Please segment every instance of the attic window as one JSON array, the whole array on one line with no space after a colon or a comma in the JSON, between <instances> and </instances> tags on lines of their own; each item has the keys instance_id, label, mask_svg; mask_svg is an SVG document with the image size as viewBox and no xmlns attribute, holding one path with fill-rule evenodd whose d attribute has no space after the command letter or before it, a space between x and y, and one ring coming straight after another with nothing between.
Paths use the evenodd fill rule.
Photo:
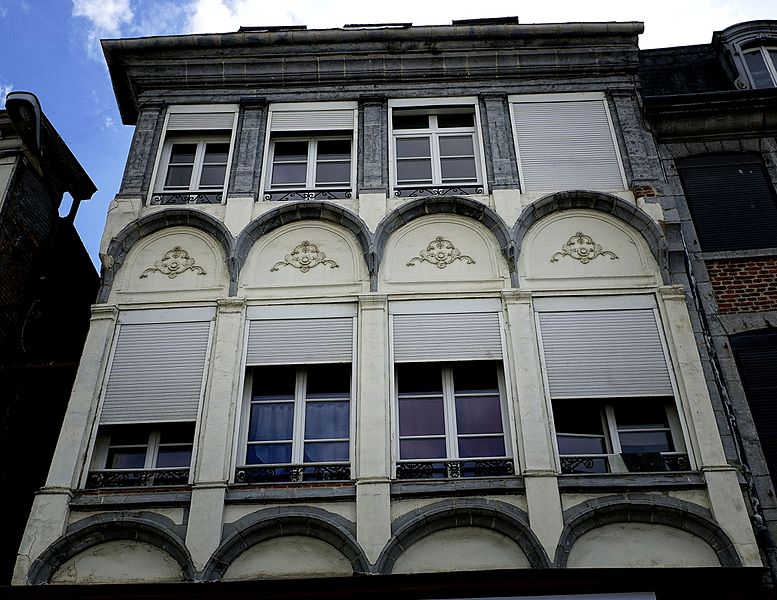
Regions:
<instances>
[{"instance_id":1,"label":"attic window","mask_svg":"<svg viewBox=\"0 0 777 600\"><path fill-rule=\"evenodd\" d=\"M744 57L753 87L757 89L764 89L777 87L777 44L770 46L757 46L744 50Z\"/></svg>"}]
</instances>

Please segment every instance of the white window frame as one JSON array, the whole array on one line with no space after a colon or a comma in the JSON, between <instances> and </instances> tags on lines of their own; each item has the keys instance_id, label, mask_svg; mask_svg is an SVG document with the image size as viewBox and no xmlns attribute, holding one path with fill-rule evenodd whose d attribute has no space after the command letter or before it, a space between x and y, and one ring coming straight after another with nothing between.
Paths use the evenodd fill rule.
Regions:
<instances>
[{"instance_id":1,"label":"white window frame","mask_svg":"<svg viewBox=\"0 0 777 600\"><path fill-rule=\"evenodd\" d=\"M164 193L176 193L184 195L193 195L199 193L222 193L222 204L226 201L229 179L236 143L236 128L239 106L232 104L215 104L211 105L175 105L168 108L164 122L162 135L152 173L152 184L149 190L147 201L150 205L153 196ZM198 143L192 176L188 189L164 189L167 176L172 146L177 143ZM229 143L229 148L223 186L199 187L206 143ZM169 127L172 115L189 114L206 114L233 113L232 124L227 135L223 128L179 129Z\"/></svg>"},{"instance_id":2,"label":"white window frame","mask_svg":"<svg viewBox=\"0 0 777 600\"><path fill-rule=\"evenodd\" d=\"M488 194L483 144L484 143L478 101L476 97L463 97L459 98L432 98L390 99L388 104L389 167L392 195L404 189L427 188L436 188L452 186L476 186L483 189L483 194ZM474 119L474 127L456 128L444 128L444 135L460 135L467 134L472 136L476 176L476 182L442 183L439 150L439 131L436 127L436 119L430 119L430 128L421 129L393 130L393 116L395 109L407 114L426 114L432 116L442 113L462 113L472 111ZM400 185L397 181L396 139L403 137L422 137L429 136L432 167L432 182L428 184L408 184Z\"/></svg>"},{"instance_id":3,"label":"white window frame","mask_svg":"<svg viewBox=\"0 0 777 600\"><path fill-rule=\"evenodd\" d=\"M612 191L623 191L628 190L628 183L625 173L620 145L616 133L606 96L603 92L579 92L575 93L543 94L531 94L509 95L508 100L511 128L519 175L519 180L522 192L526 193L526 180L523 168L517 134L517 129L512 104L529 103L567 102L580 101L601 101L604 107L608 125L612 140L622 185L622 190L608 190ZM559 190L539 190L533 191L529 190L528 193L537 193L542 194Z\"/></svg>"},{"instance_id":4,"label":"white window frame","mask_svg":"<svg viewBox=\"0 0 777 600\"><path fill-rule=\"evenodd\" d=\"M686 454L691 470L696 468L687 427L681 415L681 398L675 375L675 367L667 345L663 322L655 297L642 294L620 296L583 297L567 296L539 297L534 299L534 326L536 331L545 398L548 411L557 471L561 474L561 455L558 448L558 441L553 409L553 400L551 396L544 353L539 314L544 310L563 311L650 309L653 311L664 357L667 367L672 389L672 396L633 396L623 402L639 402L639 398L646 398L652 401L661 401L666 408L668 421L673 443L675 447L674 454ZM597 454L592 457L605 457L608 461L611 473L628 472L620 459L621 447L613 403L605 397L590 397L586 396L579 399L583 401L598 401L604 408L602 428L606 447L610 453L605 455ZM566 397L557 399L567 402L576 400L573 398ZM577 454L564 456L586 456Z\"/></svg>"},{"instance_id":5,"label":"white window frame","mask_svg":"<svg viewBox=\"0 0 777 600\"><path fill-rule=\"evenodd\" d=\"M301 137L297 136L289 137L281 137L275 136L271 137L267 164L269 169L268 178L269 183L266 191L283 191L306 190L324 191L328 190L345 189L352 190L354 178L354 149L353 138L340 135L313 135ZM283 184L273 185L272 180L273 171L275 167L275 146L277 141L286 142L308 142L308 151L305 163L306 167L306 180L303 188L296 184ZM319 162L318 155L318 145L319 141L350 141L351 151L349 181L336 184L326 184L316 183L317 170Z\"/></svg>"},{"instance_id":6,"label":"white window frame","mask_svg":"<svg viewBox=\"0 0 777 600\"><path fill-rule=\"evenodd\" d=\"M164 446L181 446L187 444L179 443L161 443L161 427L169 423L160 423L156 424L144 423L135 426L144 426L149 434L148 441L145 445L135 444L110 444L110 433L98 432L92 464L92 469L107 470L118 472L124 471L151 470L174 470L187 468L191 470L194 459L194 434L191 442L192 452L190 463L188 467L156 467L160 448ZM144 466L137 469L116 469L106 466L108 454L111 448L141 448L145 448L146 453ZM180 424L190 423L194 426L191 430L195 431L196 427L194 423L187 421ZM120 425L112 425L104 428L123 427Z\"/></svg>"},{"instance_id":7,"label":"white window frame","mask_svg":"<svg viewBox=\"0 0 777 600\"><path fill-rule=\"evenodd\" d=\"M777 41L772 40L768 40L769 43L751 46L739 49L742 53L744 65L750 84L753 89L772 89L777 88L777 66L769 51L777 52ZM772 80L772 88L758 88L755 84L747 59L747 54L760 54L761 58L764 62L768 73Z\"/></svg>"},{"instance_id":8,"label":"white window frame","mask_svg":"<svg viewBox=\"0 0 777 600\"><path fill-rule=\"evenodd\" d=\"M346 190L355 196L357 169L358 102L349 101L336 101L334 102L302 102L274 103L270 104L264 142L265 154L264 165L260 179L260 189L262 194L287 191L312 192L325 192L329 190ZM312 143L308 145L308 158L306 174L306 187L302 189L295 185L272 186L272 173L274 157L274 143L276 139L286 141L306 141L328 139L351 139L350 182L344 186L315 185L315 165L311 168ZM353 127L333 129L300 126L281 132L272 129L273 115L283 113L305 112L306 111L350 111L353 115Z\"/></svg>"}]
</instances>

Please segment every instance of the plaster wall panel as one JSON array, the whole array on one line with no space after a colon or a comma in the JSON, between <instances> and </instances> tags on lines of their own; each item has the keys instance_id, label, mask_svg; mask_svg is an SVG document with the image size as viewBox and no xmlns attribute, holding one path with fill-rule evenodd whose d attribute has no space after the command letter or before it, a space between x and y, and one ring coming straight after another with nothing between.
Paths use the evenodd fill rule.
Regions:
<instances>
[{"instance_id":1,"label":"plaster wall panel","mask_svg":"<svg viewBox=\"0 0 777 600\"><path fill-rule=\"evenodd\" d=\"M683 500L705 508L710 508L710 501L706 490L702 489L688 490L675 490L662 491L661 496ZM565 511L584 502L611 495L611 493L561 493L562 504L562 509ZM653 484L654 488L658 487L657 484Z\"/></svg>"},{"instance_id":2,"label":"plaster wall panel","mask_svg":"<svg viewBox=\"0 0 777 600\"><path fill-rule=\"evenodd\" d=\"M663 525L636 523L614 523L597 528L583 535L572 548L567 565L572 568L653 567L718 567L720 564L714 550L703 540L689 533Z\"/></svg>"},{"instance_id":3,"label":"plaster wall panel","mask_svg":"<svg viewBox=\"0 0 777 600\"><path fill-rule=\"evenodd\" d=\"M333 547L325 542L306 536L286 536L269 540L253 546L245 551L232 562L223 579L226 581L249 580L260 578L287 578L349 576L354 573L350 561Z\"/></svg>"},{"instance_id":4,"label":"plaster wall panel","mask_svg":"<svg viewBox=\"0 0 777 600\"><path fill-rule=\"evenodd\" d=\"M147 301L167 301L205 299L212 299L227 296L229 281L225 258L218 244L206 234L192 228L172 227L142 239L131 249L118 274L110 296L111 301L118 302Z\"/></svg>"},{"instance_id":5,"label":"plaster wall panel","mask_svg":"<svg viewBox=\"0 0 777 600\"><path fill-rule=\"evenodd\" d=\"M441 496L436 497L411 499L395 500L391 501L391 517L392 521L416 509L423 508L441 501ZM493 500L498 502L512 505L526 512L528 508L525 496L512 494L508 495L495 495L491 496L483 494L477 497L487 500Z\"/></svg>"},{"instance_id":6,"label":"plaster wall panel","mask_svg":"<svg viewBox=\"0 0 777 600\"><path fill-rule=\"evenodd\" d=\"M425 537L410 546L399 558L395 564L392 573L413 573L528 568L530 564L522 550L511 540L500 534L486 529L471 527L461 527L439 531Z\"/></svg>"},{"instance_id":7,"label":"plaster wall panel","mask_svg":"<svg viewBox=\"0 0 777 600\"><path fill-rule=\"evenodd\" d=\"M397 231L388 241L380 270L380 284L385 291L475 291L500 290L509 286L509 273L507 265L492 234L476 221L453 215L438 214L419 218Z\"/></svg>"},{"instance_id":8,"label":"plaster wall panel","mask_svg":"<svg viewBox=\"0 0 777 600\"><path fill-rule=\"evenodd\" d=\"M224 511L224 524L230 524L236 522L241 518L251 514L257 511L280 506L288 506L288 503L278 504L280 503L258 503L256 504L240 504L226 505ZM339 515L352 522L355 522L356 516L356 506L355 502L326 503L317 504L306 502L303 505L318 508Z\"/></svg>"},{"instance_id":9,"label":"plaster wall panel","mask_svg":"<svg viewBox=\"0 0 777 600\"><path fill-rule=\"evenodd\" d=\"M247 296L260 295L274 297L309 295L314 292L317 296L366 292L369 288L369 280L361 248L353 235L340 227L319 221L304 221L283 226L258 240L251 249L241 272L240 281L241 288Z\"/></svg>"},{"instance_id":10,"label":"plaster wall panel","mask_svg":"<svg viewBox=\"0 0 777 600\"><path fill-rule=\"evenodd\" d=\"M146 511L152 513L160 515L169 519L176 525L184 525L186 522L185 515L187 509L180 507L164 508L159 507ZM86 518L101 514L111 514L111 511L101 510L72 510L68 516L68 525L72 525Z\"/></svg>"},{"instance_id":11,"label":"plaster wall panel","mask_svg":"<svg viewBox=\"0 0 777 600\"><path fill-rule=\"evenodd\" d=\"M524 239L520 252L519 265L520 287L549 289L590 288L608 288L658 285L659 270L645 242L637 231L613 218L595 211L580 210L555 213L534 225Z\"/></svg>"},{"instance_id":12,"label":"plaster wall panel","mask_svg":"<svg viewBox=\"0 0 777 600\"><path fill-rule=\"evenodd\" d=\"M127 540L122 540L105 543L89 548L69 560L59 568L52 578L51 583L56 584L132 583L148 583L179 582L183 580L181 569L177 562L163 551L149 544ZM116 560L116 556L121 556L121 560Z\"/></svg>"}]
</instances>

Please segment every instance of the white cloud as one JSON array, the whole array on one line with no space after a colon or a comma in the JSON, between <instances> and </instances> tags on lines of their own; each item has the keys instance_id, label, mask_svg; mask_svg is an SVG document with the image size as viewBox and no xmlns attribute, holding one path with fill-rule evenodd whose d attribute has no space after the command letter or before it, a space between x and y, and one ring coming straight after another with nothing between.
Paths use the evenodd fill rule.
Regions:
<instances>
[{"instance_id":1,"label":"white cloud","mask_svg":"<svg viewBox=\"0 0 777 600\"><path fill-rule=\"evenodd\" d=\"M116 124L114 119L110 116L106 116L104 120L103 127L103 129L114 129L116 128Z\"/></svg>"},{"instance_id":2,"label":"white cloud","mask_svg":"<svg viewBox=\"0 0 777 600\"><path fill-rule=\"evenodd\" d=\"M9 83L0 83L0 108L5 107L5 99L8 93L10 93L13 89L13 84Z\"/></svg>"},{"instance_id":3,"label":"white cloud","mask_svg":"<svg viewBox=\"0 0 777 600\"><path fill-rule=\"evenodd\" d=\"M73 0L73 7L72 16L77 17L83 17L88 21L87 40L87 50L92 57L100 57L101 53L99 49L99 39L103 37L121 37L122 26L133 22L134 15L129 0Z\"/></svg>"}]
</instances>

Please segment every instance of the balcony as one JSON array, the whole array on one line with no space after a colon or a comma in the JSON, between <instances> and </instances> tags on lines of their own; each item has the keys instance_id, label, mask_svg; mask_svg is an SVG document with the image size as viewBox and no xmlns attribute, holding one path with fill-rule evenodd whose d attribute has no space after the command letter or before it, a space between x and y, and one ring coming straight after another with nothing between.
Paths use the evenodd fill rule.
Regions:
<instances>
[{"instance_id":1,"label":"balcony","mask_svg":"<svg viewBox=\"0 0 777 600\"><path fill-rule=\"evenodd\" d=\"M511 476L515 474L513 459L474 459L470 460L428 461L398 462L396 473L397 479L441 479L446 478L453 479L466 478Z\"/></svg>"},{"instance_id":2,"label":"balcony","mask_svg":"<svg viewBox=\"0 0 777 600\"><path fill-rule=\"evenodd\" d=\"M237 467L235 474L235 483L239 485L244 484L282 483L331 482L350 481L351 477L351 469L348 463L307 463L302 465L280 464L273 465L267 464Z\"/></svg>"},{"instance_id":3,"label":"balcony","mask_svg":"<svg viewBox=\"0 0 777 600\"><path fill-rule=\"evenodd\" d=\"M140 487L181 486L188 485L190 468L159 468L138 470L122 469L107 469L90 471L87 478L86 489Z\"/></svg>"},{"instance_id":4,"label":"balcony","mask_svg":"<svg viewBox=\"0 0 777 600\"><path fill-rule=\"evenodd\" d=\"M617 455L591 455L561 456L560 461L562 474L589 474L626 472L631 473L678 472L691 471L688 454L676 452L647 452L645 453L624 453Z\"/></svg>"}]
</instances>

